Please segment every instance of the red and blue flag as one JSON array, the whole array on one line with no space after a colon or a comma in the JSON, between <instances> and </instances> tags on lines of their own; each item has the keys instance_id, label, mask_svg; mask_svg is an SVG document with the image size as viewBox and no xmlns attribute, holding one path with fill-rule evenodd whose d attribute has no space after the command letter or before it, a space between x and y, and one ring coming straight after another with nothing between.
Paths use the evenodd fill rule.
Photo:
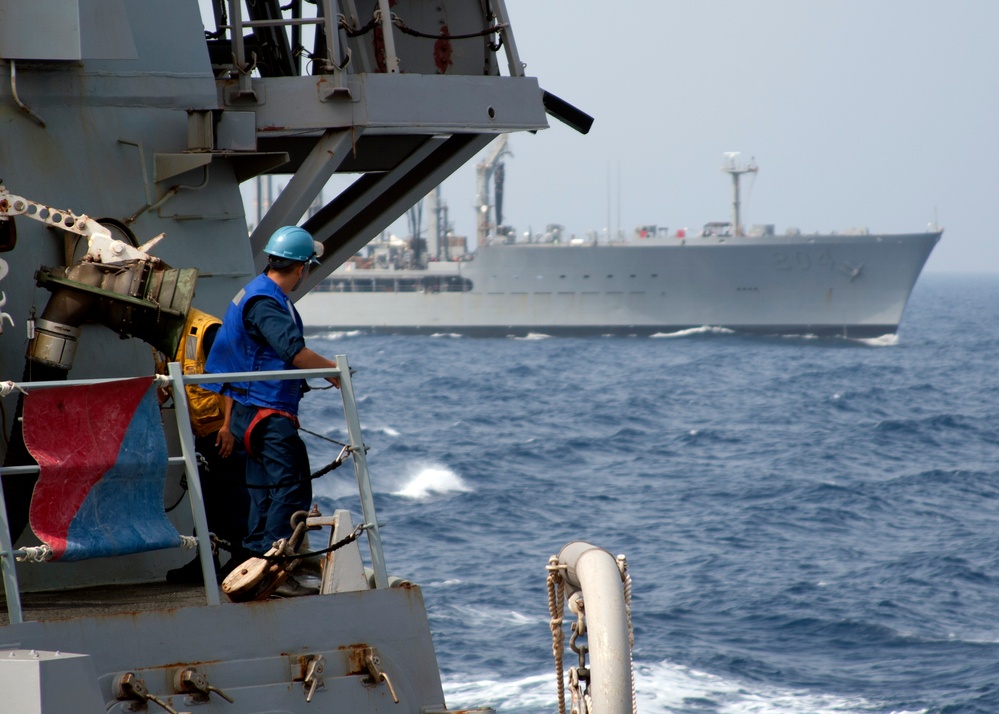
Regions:
<instances>
[{"instance_id":1,"label":"red and blue flag","mask_svg":"<svg viewBox=\"0 0 999 714\"><path fill-rule=\"evenodd\" d=\"M164 513L163 496L168 456L155 390L151 388L152 377L94 384L34 390L25 397L23 423L24 443L41 468L29 511L30 525L39 539L53 550L53 560L71 561L180 546L181 538Z\"/></svg>"}]
</instances>

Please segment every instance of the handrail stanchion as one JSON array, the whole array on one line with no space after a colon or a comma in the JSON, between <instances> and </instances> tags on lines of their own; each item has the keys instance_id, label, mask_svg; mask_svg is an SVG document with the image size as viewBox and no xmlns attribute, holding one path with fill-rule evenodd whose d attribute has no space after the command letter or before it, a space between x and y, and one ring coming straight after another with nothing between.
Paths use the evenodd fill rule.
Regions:
<instances>
[{"instance_id":1,"label":"handrail stanchion","mask_svg":"<svg viewBox=\"0 0 999 714\"><path fill-rule=\"evenodd\" d=\"M18 583L17 578L15 556L13 550L13 541L10 533L5 500L2 483L0 481L0 570L2 570L3 585L5 593L10 624L18 624L23 621L23 617Z\"/></svg>"},{"instance_id":2,"label":"handrail stanchion","mask_svg":"<svg viewBox=\"0 0 999 714\"><path fill-rule=\"evenodd\" d=\"M172 385L175 413L184 462L188 487L191 493L190 501L198 543L199 557L206 587L207 603L211 605L220 605L217 576L214 567L206 513L204 503L204 496L195 457L196 448L191 427L187 396L184 384L184 376L179 363L171 361L168 365L168 372Z\"/></svg>"},{"instance_id":3,"label":"handrail stanchion","mask_svg":"<svg viewBox=\"0 0 999 714\"><path fill-rule=\"evenodd\" d=\"M243 34L242 0L229 0L230 24L230 30L233 59L238 76L238 93L242 98L253 94L251 75L252 67L248 66Z\"/></svg>"},{"instance_id":4,"label":"handrail stanchion","mask_svg":"<svg viewBox=\"0 0 999 714\"><path fill-rule=\"evenodd\" d=\"M322 28L326 38L327 52L326 62L328 66L324 69L334 74L337 86L343 86L342 69L340 64L343 60L342 51L340 47L340 37L338 24L339 8L335 0L323 0L321 5L324 17L324 22Z\"/></svg>"},{"instance_id":5,"label":"handrail stanchion","mask_svg":"<svg viewBox=\"0 0 999 714\"><path fill-rule=\"evenodd\" d=\"M363 442L349 366L346 355L336 355L335 360L340 372L340 389L344 407L344 412L351 448L351 453L358 485L363 516L365 523L376 587L383 588L388 587L388 580L366 460L365 447Z\"/></svg>"},{"instance_id":6,"label":"handrail stanchion","mask_svg":"<svg viewBox=\"0 0 999 714\"><path fill-rule=\"evenodd\" d=\"M384 55L386 72L390 74L395 74L399 73L399 59L396 53L394 31L389 0L377 0L377 4L380 15L381 27L383 35L384 49Z\"/></svg>"},{"instance_id":7,"label":"handrail stanchion","mask_svg":"<svg viewBox=\"0 0 999 714\"><path fill-rule=\"evenodd\" d=\"M494 11L498 23L506 26L500 31L504 46L508 63L508 69L511 77L523 77L525 73L516 45L512 30L509 24L509 17L504 0L496 0L494 7Z\"/></svg>"}]
</instances>

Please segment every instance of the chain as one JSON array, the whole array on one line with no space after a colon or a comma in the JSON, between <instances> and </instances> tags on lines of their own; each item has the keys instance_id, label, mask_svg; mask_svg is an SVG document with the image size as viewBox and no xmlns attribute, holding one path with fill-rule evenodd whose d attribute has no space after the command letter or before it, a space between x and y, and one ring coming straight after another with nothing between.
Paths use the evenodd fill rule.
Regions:
<instances>
[{"instance_id":1,"label":"chain","mask_svg":"<svg viewBox=\"0 0 999 714\"><path fill-rule=\"evenodd\" d=\"M586 626L583 593L577 590L568 599L568 607L577 617L576 622L571 626L570 649L578 655L578 666L570 668L570 683L573 705L571 710L572 714L587 714L592 711L592 703L588 695L589 679L589 670L586 663L588 648L587 644L578 641L580 637L586 637Z\"/></svg>"},{"instance_id":2,"label":"chain","mask_svg":"<svg viewBox=\"0 0 999 714\"><path fill-rule=\"evenodd\" d=\"M565 675L563 659L565 647L564 642L565 637L563 628L565 604L568 600L569 609L577 615L577 621L571 626L570 649L578 655L578 666L570 667L568 673L568 686L571 696L570 714L587 714L593 710L589 696L584 690L584 686L588 687L589 673L586 663L587 648L585 644L576 642L578 638L585 635L586 629L583 607L582 593L576 591L567 599L565 595L565 586L562 574L563 567L558 564L557 557L552 556L547 567L548 571L548 588L549 608L551 615L550 626L553 638L553 653L555 661L558 692L559 714L566 714L565 701Z\"/></svg>"}]
</instances>

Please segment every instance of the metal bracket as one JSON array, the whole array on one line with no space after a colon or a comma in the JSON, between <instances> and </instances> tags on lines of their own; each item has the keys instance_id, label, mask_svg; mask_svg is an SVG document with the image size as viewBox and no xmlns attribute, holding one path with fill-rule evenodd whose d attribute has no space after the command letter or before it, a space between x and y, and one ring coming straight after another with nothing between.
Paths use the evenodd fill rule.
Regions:
<instances>
[{"instance_id":1,"label":"metal bracket","mask_svg":"<svg viewBox=\"0 0 999 714\"><path fill-rule=\"evenodd\" d=\"M362 651L364 665L374 684L385 682L388 688L394 702L398 704L399 700L390 679L385 671L380 668L381 660L374 648L366 647Z\"/></svg>"},{"instance_id":2,"label":"metal bracket","mask_svg":"<svg viewBox=\"0 0 999 714\"><path fill-rule=\"evenodd\" d=\"M163 701L151 694L142 679L134 672L128 672L115 676L113 690L119 700L138 702L145 708L145 703L150 701L158 705L171 714L192 714L188 712L179 712Z\"/></svg>"},{"instance_id":3,"label":"metal bracket","mask_svg":"<svg viewBox=\"0 0 999 714\"><path fill-rule=\"evenodd\" d=\"M189 694L193 703L204 703L209 701L212 691L230 703L234 703L234 699L210 683L205 675L199 672L193 667L186 667L177 671L174 678L175 690L179 693Z\"/></svg>"},{"instance_id":4,"label":"metal bracket","mask_svg":"<svg viewBox=\"0 0 999 714\"><path fill-rule=\"evenodd\" d=\"M324 685L322 676L325 666L325 658L321 655L315 655L307 658L306 663L305 676L303 681L306 691L306 702L311 703L314 694L317 688Z\"/></svg>"}]
</instances>

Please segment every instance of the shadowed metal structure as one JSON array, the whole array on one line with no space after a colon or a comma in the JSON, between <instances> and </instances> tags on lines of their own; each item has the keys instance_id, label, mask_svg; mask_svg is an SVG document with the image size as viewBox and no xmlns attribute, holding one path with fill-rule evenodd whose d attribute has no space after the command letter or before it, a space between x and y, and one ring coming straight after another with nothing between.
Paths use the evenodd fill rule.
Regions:
<instances>
[{"instance_id":1,"label":"shadowed metal structure","mask_svg":"<svg viewBox=\"0 0 999 714\"><path fill-rule=\"evenodd\" d=\"M266 239L280 225L299 224L331 175L353 173L357 179L306 224L325 245L323 264L310 279L319 280L500 133L546 129L548 110L580 126L579 112L551 104L534 78L525 77L503 0L289 0L215 0L207 32L196 0L0 0L0 393L4 429L0 489L0 711L27 714L118 714L139 710L220 714L371 712L428 714L447 711L421 589L386 570L347 355L337 355L337 369L234 375L185 375L175 361L157 384L170 386L174 405L141 422L166 427L164 510L182 545L198 541L203 586L163 584L164 574L191 559L177 547L137 552L139 545L89 551L109 555L64 562L26 526L34 479L54 461L40 448L37 465L24 443L55 442L69 454L47 498L57 524L55 546L79 524L95 537L136 527L132 508L109 518L97 507L84 518L64 507L71 490L75 509L91 501L82 488L73 434L48 428L59 419L33 419L26 441L19 416L33 391L96 384L71 420L94 443L109 444L111 410L121 409L106 381L154 374L152 346L171 354L186 333L190 308L217 315L259 268ZM343 410L349 442L341 454L354 463L363 520L354 528L346 511L308 516L307 525L331 530L323 564L318 595L231 603L220 598L184 386L218 378L298 380L338 375ZM269 172L291 176L286 187L250 233L244 211L240 183ZM151 448L102 446L88 468L95 489L109 472L127 479ZM277 543L276 569L303 558ZM66 418L67 398L58 392L51 411ZM129 433L136 418L115 422ZM363 533L368 569L356 540ZM139 401L156 400L151 387Z\"/></svg>"}]
</instances>

